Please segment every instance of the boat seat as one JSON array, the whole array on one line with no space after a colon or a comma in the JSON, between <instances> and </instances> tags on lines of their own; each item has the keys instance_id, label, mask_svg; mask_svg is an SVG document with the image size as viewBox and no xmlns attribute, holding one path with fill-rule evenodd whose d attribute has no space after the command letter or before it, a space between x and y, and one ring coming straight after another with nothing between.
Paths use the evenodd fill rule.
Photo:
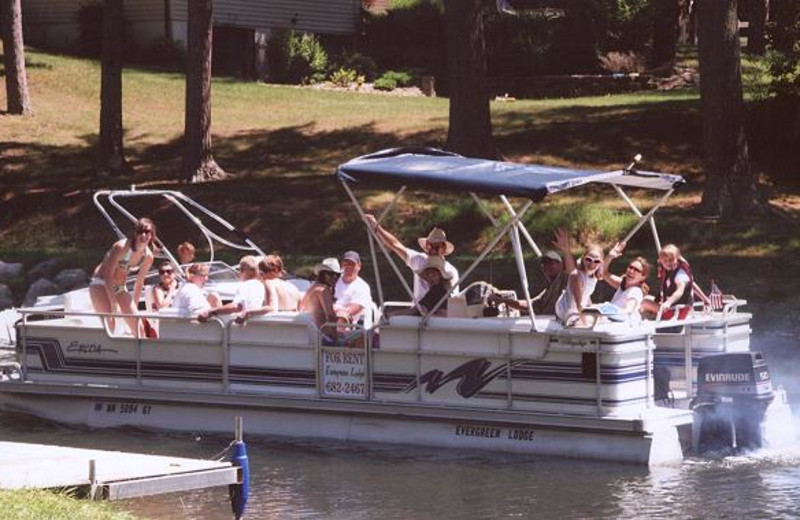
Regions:
<instances>
[{"instance_id":1,"label":"boat seat","mask_svg":"<svg viewBox=\"0 0 800 520\"><path fill-rule=\"evenodd\" d=\"M84 313L87 312L94 312L94 308L90 297L88 288L82 288L65 293L63 298L64 306L65 318L70 321L77 324L89 326L102 326L100 318L96 316L70 316L69 313L78 312Z\"/></svg>"},{"instance_id":2,"label":"boat seat","mask_svg":"<svg viewBox=\"0 0 800 520\"><path fill-rule=\"evenodd\" d=\"M250 318L245 325L230 325L230 343L247 343L269 345L305 347L313 347L316 343L316 331L311 314L297 311L280 311Z\"/></svg>"}]
</instances>

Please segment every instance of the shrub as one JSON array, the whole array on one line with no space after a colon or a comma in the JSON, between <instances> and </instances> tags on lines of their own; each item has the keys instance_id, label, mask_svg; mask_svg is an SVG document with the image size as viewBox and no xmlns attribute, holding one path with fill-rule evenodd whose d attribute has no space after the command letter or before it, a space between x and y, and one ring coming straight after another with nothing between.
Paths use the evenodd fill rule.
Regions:
<instances>
[{"instance_id":1,"label":"shrub","mask_svg":"<svg viewBox=\"0 0 800 520\"><path fill-rule=\"evenodd\" d=\"M358 74L355 70L342 67L336 71L332 73L330 77L330 81L336 86L343 87L348 87L352 83L357 82L358 78Z\"/></svg>"},{"instance_id":2,"label":"shrub","mask_svg":"<svg viewBox=\"0 0 800 520\"><path fill-rule=\"evenodd\" d=\"M364 76L366 80L371 81L376 78L377 66L375 60L369 56L357 52L347 57L344 61L344 67L354 70L360 75Z\"/></svg>"},{"instance_id":3,"label":"shrub","mask_svg":"<svg viewBox=\"0 0 800 520\"><path fill-rule=\"evenodd\" d=\"M413 75L411 73L404 71L394 71L390 70L385 72L379 79L387 80L391 80L395 83L396 87L406 87L411 85L414 79Z\"/></svg>"},{"instance_id":4,"label":"shrub","mask_svg":"<svg viewBox=\"0 0 800 520\"><path fill-rule=\"evenodd\" d=\"M280 83L307 84L324 81L327 75L328 56L323 46L315 35L308 33L298 34L291 30L287 31L275 30L267 43L267 51L269 58L270 80Z\"/></svg>"},{"instance_id":5,"label":"shrub","mask_svg":"<svg viewBox=\"0 0 800 520\"><path fill-rule=\"evenodd\" d=\"M394 90L397 86L397 82L391 78L387 78L383 76L379 78L374 82L374 88L378 90L382 90L389 91Z\"/></svg>"}]
</instances>

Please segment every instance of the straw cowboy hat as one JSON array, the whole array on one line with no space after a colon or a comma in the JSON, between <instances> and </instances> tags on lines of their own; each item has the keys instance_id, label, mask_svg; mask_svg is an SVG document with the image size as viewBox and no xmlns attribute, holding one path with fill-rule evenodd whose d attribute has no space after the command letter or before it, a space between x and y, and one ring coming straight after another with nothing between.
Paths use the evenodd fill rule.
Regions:
<instances>
[{"instance_id":1,"label":"straw cowboy hat","mask_svg":"<svg viewBox=\"0 0 800 520\"><path fill-rule=\"evenodd\" d=\"M445 263L444 259L438 256L428 256L426 263L417 273L421 275L425 270L430 268L438 270L444 280L450 280L453 276L445 270Z\"/></svg>"},{"instance_id":2,"label":"straw cowboy hat","mask_svg":"<svg viewBox=\"0 0 800 520\"><path fill-rule=\"evenodd\" d=\"M325 258L322 262L315 265L314 268L314 274L317 275L321 272L325 271L332 272L336 274L341 274L341 268L339 262L336 258Z\"/></svg>"},{"instance_id":3,"label":"straw cowboy hat","mask_svg":"<svg viewBox=\"0 0 800 520\"><path fill-rule=\"evenodd\" d=\"M427 250L427 243L445 243L445 249L444 256L451 254L455 248L453 244L446 240L446 233L440 228L434 227L429 234L428 237L420 237L418 240L419 245L423 250Z\"/></svg>"}]
</instances>

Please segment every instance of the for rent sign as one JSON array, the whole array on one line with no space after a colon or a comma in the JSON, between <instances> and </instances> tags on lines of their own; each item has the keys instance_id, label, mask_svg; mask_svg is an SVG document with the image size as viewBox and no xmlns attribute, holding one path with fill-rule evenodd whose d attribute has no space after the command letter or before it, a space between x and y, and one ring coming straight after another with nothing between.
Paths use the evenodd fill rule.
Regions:
<instances>
[{"instance_id":1,"label":"for rent sign","mask_svg":"<svg viewBox=\"0 0 800 520\"><path fill-rule=\"evenodd\" d=\"M328 348L323 348L321 352L322 360L322 396L327 397L339 397L363 399L367 397L366 355L363 351L355 352L344 349L340 347Z\"/></svg>"}]
</instances>

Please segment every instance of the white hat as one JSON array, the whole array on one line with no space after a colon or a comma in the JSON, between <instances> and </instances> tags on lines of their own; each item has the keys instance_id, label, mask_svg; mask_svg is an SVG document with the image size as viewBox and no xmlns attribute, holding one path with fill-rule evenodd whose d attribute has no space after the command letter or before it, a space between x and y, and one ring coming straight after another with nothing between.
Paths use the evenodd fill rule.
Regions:
<instances>
[{"instance_id":1,"label":"white hat","mask_svg":"<svg viewBox=\"0 0 800 520\"><path fill-rule=\"evenodd\" d=\"M428 237L422 237L418 239L418 243L423 250L427 250L427 243L445 243L445 249L444 256L451 254L454 250L454 245L446 240L446 233L440 228L434 227L429 234Z\"/></svg>"},{"instance_id":2,"label":"white hat","mask_svg":"<svg viewBox=\"0 0 800 520\"><path fill-rule=\"evenodd\" d=\"M314 268L314 274L317 275L321 272L326 271L332 272L336 274L341 274L341 268L339 262L336 258L325 258L322 262L315 265Z\"/></svg>"},{"instance_id":3,"label":"white hat","mask_svg":"<svg viewBox=\"0 0 800 520\"><path fill-rule=\"evenodd\" d=\"M428 256L427 259L426 264L421 267L417 272L420 276L425 270L430 268L437 269L440 273L443 279L448 280L452 279L452 275L445 270L445 263L444 259L438 256Z\"/></svg>"}]
</instances>

